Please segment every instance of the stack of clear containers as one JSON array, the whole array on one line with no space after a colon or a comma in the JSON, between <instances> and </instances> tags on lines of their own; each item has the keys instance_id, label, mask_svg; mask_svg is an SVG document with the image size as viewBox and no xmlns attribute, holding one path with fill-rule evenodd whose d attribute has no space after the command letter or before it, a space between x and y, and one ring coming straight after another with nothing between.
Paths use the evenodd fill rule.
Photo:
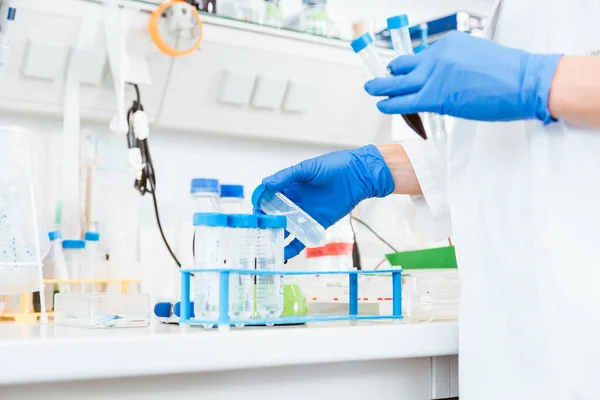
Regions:
<instances>
[{"instance_id":1,"label":"stack of clear containers","mask_svg":"<svg viewBox=\"0 0 600 400\"><path fill-rule=\"evenodd\" d=\"M283 269L284 257L284 231L288 222L284 216L278 216L260 215L258 218L258 228L256 258L256 269L264 271L280 271ZM256 281L256 296L257 310L260 316L264 318L277 318L282 314L284 307L284 281L283 276L267 275L258 275ZM266 323L270 326L274 323Z\"/></svg>"},{"instance_id":2,"label":"stack of clear containers","mask_svg":"<svg viewBox=\"0 0 600 400\"><path fill-rule=\"evenodd\" d=\"M63 240L62 245L65 260L68 273L68 278L71 280L77 280L84 279L82 275L85 256L85 241L81 240ZM84 284L70 284L70 293L83 293L84 288Z\"/></svg>"},{"instance_id":3,"label":"stack of clear containers","mask_svg":"<svg viewBox=\"0 0 600 400\"><path fill-rule=\"evenodd\" d=\"M313 34L325 36L328 34L328 30L329 18L326 9L327 0L303 0L303 4L304 8L300 16L300 30Z\"/></svg>"},{"instance_id":4,"label":"stack of clear containers","mask_svg":"<svg viewBox=\"0 0 600 400\"><path fill-rule=\"evenodd\" d=\"M258 217L255 215L239 214L227 215L227 245L226 262L227 268L253 270L255 266L256 252L256 231L258 227ZM254 308L254 303L253 276L246 274L238 274L232 273L229 278L230 280L230 318L234 320L248 319L252 316ZM234 324L239 327L243 326L243 323L237 323L234 321Z\"/></svg>"},{"instance_id":5,"label":"stack of clear containers","mask_svg":"<svg viewBox=\"0 0 600 400\"><path fill-rule=\"evenodd\" d=\"M319 247L323 245L325 241L325 229L316 221L299 207L281 193L267 190L263 185L259 185L252 194L252 203L254 207L268 215L282 215L286 217L287 231L307 247Z\"/></svg>"},{"instance_id":6,"label":"stack of clear containers","mask_svg":"<svg viewBox=\"0 0 600 400\"><path fill-rule=\"evenodd\" d=\"M221 185L220 204L223 213L230 214L239 214L243 213L244 205L244 187L241 185Z\"/></svg>"},{"instance_id":7,"label":"stack of clear containers","mask_svg":"<svg viewBox=\"0 0 600 400\"><path fill-rule=\"evenodd\" d=\"M195 228L195 245L194 268L199 269L215 269L224 267L223 249L225 229L227 225L227 215L219 213L194 213L193 223ZM195 275L194 304L194 310L195 318L205 320L219 320L219 285L220 279L217 273L199 273ZM211 328L215 325L205 323L204 328Z\"/></svg>"}]
</instances>

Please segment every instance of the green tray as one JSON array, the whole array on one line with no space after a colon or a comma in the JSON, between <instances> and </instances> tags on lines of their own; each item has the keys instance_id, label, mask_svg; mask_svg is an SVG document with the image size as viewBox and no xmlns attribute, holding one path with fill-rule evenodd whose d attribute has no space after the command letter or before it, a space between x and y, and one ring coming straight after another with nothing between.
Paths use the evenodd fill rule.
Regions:
<instances>
[{"instance_id":1,"label":"green tray","mask_svg":"<svg viewBox=\"0 0 600 400\"><path fill-rule=\"evenodd\" d=\"M457 268L457 264L454 246L448 246L437 248L409 251L387 254L386 256L390 264L395 267L400 267L404 270L429 269L442 269Z\"/></svg>"}]
</instances>

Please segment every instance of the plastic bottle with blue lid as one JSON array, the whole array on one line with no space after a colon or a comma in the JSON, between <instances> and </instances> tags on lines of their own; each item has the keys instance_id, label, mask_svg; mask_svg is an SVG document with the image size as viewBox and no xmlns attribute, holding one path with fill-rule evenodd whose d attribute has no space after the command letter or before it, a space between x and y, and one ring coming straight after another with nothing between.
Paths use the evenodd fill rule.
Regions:
<instances>
[{"instance_id":1,"label":"plastic bottle with blue lid","mask_svg":"<svg viewBox=\"0 0 600 400\"><path fill-rule=\"evenodd\" d=\"M256 269L266 271L283 270L284 260L284 231L287 225L287 218L281 215L277 216L271 215L258 215L258 222L257 248L256 261ZM258 275L256 281L256 296L257 310L260 316L264 318L277 318L282 314L284 307L284 280L283 276L277 275Z\"/></svg>"},{"instance_id":2,"label":"plastic bottle with blue lid","mask_svg":"<svg viewBox=\"0 0 600 400\"><path fill-rule=\"evenodd\" d=\"M225 231L227 224L227 215L220 213L195 213L193 219L193 224L195 229L194 244L194 268L199 269L212 269L223 268L224 264L224 257L223 246ZM197 318L205 320L219 320L219 275L216 273L199 273L194 276L195 281L194 300L194 313ZM215 325L205 324L205 328L211 328Z\"/></svg>"},{"instance_id":3,"label":"plastic bottle with blue lid","mask_svg":"<svg viewBox=\"0 0 600 400\"><path fill-rule=\"evenodd\" d=\"M243 213L244 203L244 186L242 185L223 184L221 187L220 198L219 202L223 213L230 214L238 214Z\"/></svg>"},{"instance_id":4,"label":"plastic bottle with blue lid","mask_svg":"<svg viewBox=\"0 0 600 400\"><path fill-rule=\"evenodd\" d=\"M67 279L74 280L78 280L82 279L82 271L84 262L85 242L84 240L63 240L62 247L66 263L67 270L69 275ZM70 284L70 293L83 293L84 285L82 284Z\"/></svg>"},{"instance_id":5,"label":"plastic bottle with blue lid","mask_svg":"<svg viewBox=\"0 0 600 400\"><path fill-rule=\"evenodd\" d=\"M249 214L235 214L227 216L227 243L228 241L226 259L228 268L237 269L254 269L256 254L256 231L258 227L258 216ZM230 317L233 319L247 319L252 316L254 309L254 295L253 276L245 274L230 274ZM234 322L237 327L243 326L243 324Z\"/></svg>"},{"instance_id":6,"label":"plastic bottle with blue lid","mask_svg":"<svg viewBox=\"0 0 600 400\"><path fill-rule=\"evenodd\" d=\"M53 278L60 280L68 280L69 276L64 254L62 246L62 235L60 231L52 231L48 233L48 237L50 241L51 253L53 258L54 266L54 274ZM58 284L60 293L70 293L70 286L65 283Z\"/></svg>"},{"instance_id":7,"label":"plastic bottle with blue lid","mask_svg":"<svg viewBox=\"0 0 600 400\"><path fill-rule=\"evenodd\" d=\"M87 232L84 234L85 246L85 260L82 275L82 279L92 280L101 278L98 276L100 259L98 248L100 238L100 234L96 232ZM85 284L83 290L86 292L91 293L95 291L95 284Z\"/></svg>"},{"instance_id":8,"label":"plastic bottle with blue lid","mask_svg":"<svg viewBox=\"0 0 600 400\"><path fill-rule=\"evenodd\" d=\"M318 247L323 245L325 240L325 229L314 219L280 192L272 192L266 189L263 185L259 185L254 191L252 195L252 203L254 207L268 215L281 215L286 217L287 231L307 247Z\"/></svg>"},{"instance_id":9,"label":"plastic bottle with blue lid","mask_svg":"<svg viewBox=\"0 0 600 400\"><path fill-rule=\"evenodd\" d=\"M206 178L195 178L191 180L190 192L194 203L194 211L199 213L204 212L220 212L219 197L220 191L218 179Z\"/></svg>"}]
</instances>

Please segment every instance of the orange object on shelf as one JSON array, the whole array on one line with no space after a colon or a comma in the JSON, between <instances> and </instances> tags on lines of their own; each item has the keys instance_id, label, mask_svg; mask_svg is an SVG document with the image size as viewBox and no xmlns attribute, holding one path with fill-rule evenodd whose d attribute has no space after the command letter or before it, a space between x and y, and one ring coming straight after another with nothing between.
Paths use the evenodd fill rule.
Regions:
<instances>
[{"instance_id":1,"label":"orange object on shelf","mask_svg":"<svg viewBox=\"0 0 600 400\"><path fill-rule=\"evenodd\" d=\"M148 29L152 40L159 50L165 54L174 57L184 56L192 53L198 49L202 41L203 33L203 23L197 11L192 6L192 15L195 19L198 25L198 37L194 44L190 48L183 50L179 50L172 47L165 42L160 33L159 26L160 18L167 9L177 3L183 3L188 4L183 0L171 0L171 1L161 4L157 9L152 12L148 25Z\"/></svg>"}]
</instances>

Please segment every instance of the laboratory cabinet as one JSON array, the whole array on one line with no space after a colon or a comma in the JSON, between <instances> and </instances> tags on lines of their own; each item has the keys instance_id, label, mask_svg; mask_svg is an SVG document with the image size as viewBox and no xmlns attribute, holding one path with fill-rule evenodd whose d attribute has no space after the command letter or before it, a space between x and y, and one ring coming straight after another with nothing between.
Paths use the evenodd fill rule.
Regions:
<instances>
[{"instance_id":1,"label":"laboratory cabinet","mask_svg":"<svg viewBox=\"0 0 600 400\"><path fill-rule=\"evenodd\" d=\"M129 67L125 80L140 84L143 104L155 129L167 128L197 133L345 146L390 141L393 122L391 118L378 112L375 99L364 93L363 86L370 76L361 59L353 53L348 42L241 22L203 14L203 40L199 50L187 56L172 58L161 53L152 43L146 27L153 5L142 2L128 2L134 9L124 40ZM116 108L115 87L106 45L114 42L106 33L115 27L103 21L103 3L89 0L56 0L52 2L22 0L13 32L11 53L0 83L0 110L36 115L41 114L61 117L65 107L78 107L82 119L108 123ZM126 85L125 108L130 106L134 96L132 88ZM388 62L394 56L390 50L380 49L381 56Z\"/></svg>"}]
</instances>

